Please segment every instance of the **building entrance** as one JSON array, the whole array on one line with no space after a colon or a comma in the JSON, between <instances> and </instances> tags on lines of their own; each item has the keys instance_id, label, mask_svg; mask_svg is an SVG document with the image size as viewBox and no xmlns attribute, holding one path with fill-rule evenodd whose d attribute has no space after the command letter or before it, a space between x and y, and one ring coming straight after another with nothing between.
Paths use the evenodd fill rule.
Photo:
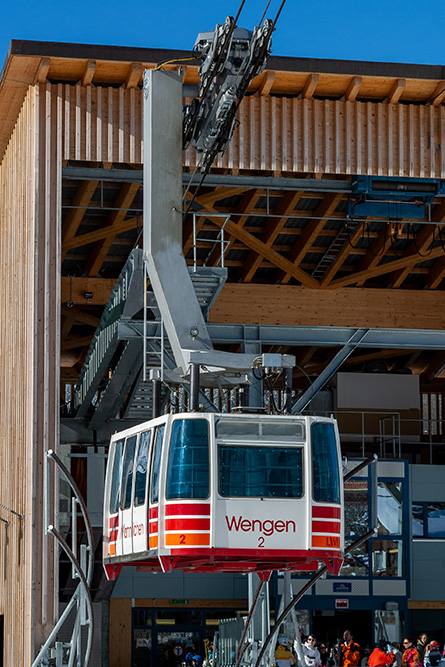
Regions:
<instances>
[{"instance_id":1,"label":"building entrance","mask_svg":"<svg viewBox=\"0 0 445 667\"><path fill-rule=\"evenodd\" d=\"M319 641L327 642L332 646L336 645L339 639L342 639L344 631L348 628L353 635L355 641L360 645L363 651L368 646L373 648L373 636L374 616L372 610L319 610L313 611L312 620L312 631L317 637Z\"/></svg>"}]
</instances>

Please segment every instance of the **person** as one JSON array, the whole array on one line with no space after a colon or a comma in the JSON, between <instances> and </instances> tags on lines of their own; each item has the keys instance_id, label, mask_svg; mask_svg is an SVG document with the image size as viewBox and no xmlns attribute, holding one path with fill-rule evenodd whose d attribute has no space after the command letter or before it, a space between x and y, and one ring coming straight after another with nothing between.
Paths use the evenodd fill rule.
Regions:
<instances>
[{"instance_id":1,"label":"person","mask_svg":"<svg viewBox=\"0 0 445 667\"><path fill-rule=\"evenodd\" d=\"M422 667L422 659L416 647L414 646L412 638L407 637L403 640L403 644L404 652L402 658L402 666L413 667Z\"/></svg>"},{"instance_id":2,"label":"person","mask_svg":"<svg viewBox=\"0 0 445 667\"><path fill-rule=\"evenodd\" d=\"M275 662L278 667L293 667L296 662L295 658L292 652L290 651L289 646L290 643L288 638L284 635L280 635L278 638L278 644L275 653Z\"/></svg>"},{"instance_id":3,"label":"person","mask_svg":"<svg viewBox=\"0 0 445 667\"><path fill-rule=\"evenodd\" d=\"M360 649L360 645L353 641L353 636L350 630L345 630L343 634L343 642L340 647L339 664L342 667L358 667L361 658Z\"/></svg>"},{"instance_id":4,"label":"person","mask_svg":"<svg viewBox=\"0 0 445 667\"><path fill-rule=\"evenodd\" d=\"M437 641L431 641L427 646L425 651L424 662L424 667L438 667L440 661L442 657L439 645Z\"/></svg>"},{"instance_id":5,"label":"person","mask_svg":"<svg viewBox=\"0 0 445 667\"><path fill-rule=\"evenodd\" d=\"M314 634L310 634L307 638L303 645L303 650L305 663L306 667L321 667L321 658L320 653L317 648L317 639Z\"/></svg>"},{"instance_id":6,"label":"person","mask_svg":"<svg viewBox=\"0 0 445 667\"><path fill-rule=\"evenodd\" d=\"M368 662L369 667L382 667L386 665L392 665L394 660L394 656L392 652L388 653L387 641L383 640L380 640L377 645L374 649L369 657Z\"/></svg>"},{"instance_id":7,"label":"person","mask_svg":"<svg viewBox=\"0 0 445 667\"><path fill-rule=\"evenodd\" d=\"M400 666L402 662L402 653L400 649L400 644L397 642L392 642L391 644L393 655L394 653L394 664L396 667L400 667Z\"/></svg>"},{"instance_id":8,"label":"person","mask_svg":"<svg viewBox=\"0 0 445 667\"><path fill-rule=\"evenodd\" d=\"M329 656L328 648L325 643L321 642L318 645L318 649L320 654L320 658L322 667L326 667Z\"/></svg>"},{"instance_id":9,"label":"person","mask_svg":"<svg viewBox=\"0 0 445 667\"><path fill-rule=\"evenodd\" d=\"M424 660L426 648L429 642L429 638L427 634L427 633L424 632L419 635L416 645L416 648L420 656L422 661Z\"/></svg>"}]
</instances>

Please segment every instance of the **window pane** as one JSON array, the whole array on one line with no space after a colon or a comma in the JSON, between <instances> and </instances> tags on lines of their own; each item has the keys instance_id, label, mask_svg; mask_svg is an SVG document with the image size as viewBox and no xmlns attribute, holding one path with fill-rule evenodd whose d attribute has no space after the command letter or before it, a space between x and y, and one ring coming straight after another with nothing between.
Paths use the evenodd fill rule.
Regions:
<instances>
[{"instance_id":1,"label":"window pane","mask_svg":"<svg viewBox=\"0 0 445 667\"><path fill-rule=\"evenodd\" d=\"M247 421L221 419L217 423L216 428L218 437L245 436L254 436L256 439L259 435L259 423L251 420Z\"/></svg>"},{"instance_id":2,"label":"window pane","mask_svg":"<svg viewBox=\"0 0 445 667\"><path fill-rule=\"evenodd\" d=\"M412 532L413 536L424 536L424 504L418 504L412 503Z\"/></svg>"},{"instance_id":3,"label":"window pane","mask_svg":"<svg viewBox=\"0 0 445 667\"><path fill-rule=\"evenodd\" d=\"M445 503L428 503L427 511L428 515L427 521L428 531L428 537L443 538L445 537Z\"/></svg>"},{"instance_id":4,"label":"window pane","mask_svg":"<svg viewBox=\"0 0 445 667\"><path fill-rule=\"evenodd\" d=\"M262 436L274 439L278 439L295 440L299 442L303 441L304 435L304 431L303 424L298 422L277 422L271 423L266 422L262 424Z\"/></svg>"},{"instance_id":5,"label":"window pane","mask_svg":"<svg viewBox=\"0 0 445 667\"><path fill-rule=\"evenodd\" d=\"M136 506L144 504L145 500L148 457L149 444L151 431L147 431L140 434L139 444L136 467L135 489L134 504Z\"/></svg>"},{"instance_id":6,"label":"window pane","mask_svg":"<svg viewBox=\"0 0 445 667\"><path fill-rule=\"evenodd\" d=\"M402 533L402 486L400 483L378 482L378 502L377 506L378 518L378 535L384 535L393 534L397 535Z\"/></svg>"},{"instance_id":7,"label":"window pane","mask_svg":"<svg viewBox=\"0 0 445 667\"><path fill-rule=\"evenodd\" d=\"M121 505L122 509L128 509L131 505L132 484L133 478L134 461L136 441L136 436L132 436L131 438L127 438L126 442L122 478L122 494Z\"/></svg>"},{"instance_id":8,"label":"window pane","mask_svg":"<svg viewBox=\"0 0 445 667\"><path fill-rule=\"evenodd\" d=\"M368 545L364 544L352 552L346 555L340 571L340 576L344 577L355 576L368 576L369 572L369 564ZM345 543L346 548L353 540Z\"/></svg>"},{"instance_id":9,"label":"window pane","mask_svg":"<svg viewBox=\"0 0 445 667\"><path fill-rule=\"evenodd\" d=\"M201 419L174 420L172 431L167 474L167 499L180 498L188 498L197 499L207 498L209 494L209 445L208 424L207 420Z\"/></svg>"},{"instance_id":10,"label":"window pane","mask_svg":"<svg viewBox=\"0 0 445 667\"><path fill-rule=\"evenodd\" d=\"M122 467L122 457L124 440L119 440L115 445L115 450L113 464L112 479L110 497L110 513L114 513L118 512L119 506L119 492Z\"/></svg>"},{"instance_id":11,"label":"window pane","mask_svg":"<svg viewBox=\"0 0 445 667\"><path fill-rule=\"evenodd\" d=\"M159 498L159 478L162 450L163 436L164 438L165 425L162 425L157 428L155 441L153 461L152 474L152 478L151 503L157 503Z\"/></svg>"},{"instance_id":12,"label":"window pane","mask_svg":"<svg viewBox=\"0 0 445 667\"><path fill-rule=\"evenodd\" d=\"M365 534L368 530L368 484L366 478L354 478L345 482L344 487L344 500L345 536L359 536Z\"/></svg>"},{"instance_id":13,"label":"window pane","mask_svg":"<svg viewBox=\"0 0 445 667\"><path fill-rule=\"evenodd\" d=\"M311 424L312 444L313 480L313 496L315 501L320 502L340 502L340 484L336 440L334 427L332 423L321 422Z\"/></svg>"},{"instance_id":14,"label":"window pane","mask_svg":"<svg viewBox=\"0 0 445 667\"><path fill-rule=\"evenodd\" d=\"M400 577L404 576L404 568L403 545L402 541L382 540L373 540L372 546L373 550L373 572L374 576L394 577Z\"/></svg>"},{"instance_id":15,"label":"window pane","mask_svg":"<svg viewBox=\"0 0 445 667\"><path fill-rule=\"evenodd\" d=\"M302 449L298 447L287 448L281 447L254 447L221 445L218 450L219 462L219 492L222 497L233 497L298 498L303 495Z\"/></svg>"}]
</instances>

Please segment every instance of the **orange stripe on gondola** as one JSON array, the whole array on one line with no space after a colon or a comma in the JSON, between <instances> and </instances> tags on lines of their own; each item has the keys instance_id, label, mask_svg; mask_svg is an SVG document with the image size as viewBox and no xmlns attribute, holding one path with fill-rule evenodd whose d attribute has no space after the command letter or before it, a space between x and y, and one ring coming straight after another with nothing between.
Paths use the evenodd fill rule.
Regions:
<instances>
[{"instance_id":1,"label":"orange stripe on gondola","mask_svg":"<svg viewBox=\"0 0 445 667\"><path fill-rule=\"evenodd\" d=\"M186 531L195 530L210 530L210 518L193 518L165 519L165 527L166 531L175 530L182 530Z\"/></svg>"},{"instance_id":2,"label":"orange stripe on gondola","mask_svg":"<svg viewBox=\"0 0 445 667\"><path fill-rule=\"evenodd\" d=\"M116 544L110 544L109 547L109 554L110 556L114 556L116 553Z\"/></svg>"},{"instance_id":3,"label":"orange stripe on gondola","mask_svg":"<svg viewBox=\"0 0 445 667\"><path fill-rule=\"evenodd\" d=\"M313 520L312 523L312 532L318 533L319 532L323 533L327 533L340 534L340 528L341 524L338 522L333 521L333 522Z\"/></svg>"},{"instance_id":4,"label":"orange stripe on gondola","mask_svg":"<svg viewBox=\"0 0 445 667\"><path fill-rule=\"evenodd\" d=\"M185 546L202 545L206 546L210 545L210 534L206 533L202 534L192 533L184 533L182 534L166 534L165 541L166 547L175 546Z\"/></svg>"},{"instance_id":5,"label":"orange stripe on gondola","mask_svg":"<svg viewBox=\"0 0 445 667\"><path fill-rule=\"evenodd\" d=\"M158 536L156 535L154 536L150 536L149 539L149 547L150 549L157 548L158 544Z\"/></svg>"},{"instance_id":6,"label":"orange stripe on gondola","mask_svg":"<svg viewBox=\"0 0 445 667\"><path fill-rule=\"evenodd\" d=\"M312 506L312 518L332 518L341 519L341 508L334 507Z\"/></svg>"},{"instance_id":7,"label":"orange stripe on gondola","mask_svg":"<svg viewBox=\"0 0 445 667\"><path fill-rule=\"evenodd\" d=\"M210 515L210 504L170 504L165 506L165 512L166 516L171 515L187 516L200 515Z\"/></svg>"},{"instance_id":8,"label":"orange stripe on gondola","mask_svg":"<svg viewBox=\"0 0 445 667\"><path fill-rule=\"evenodd\" d=\"M326 548L331 549L340 549L340 537L329 535L326 536L312 536L312 547Z\"/></svg>"}]
</instances>

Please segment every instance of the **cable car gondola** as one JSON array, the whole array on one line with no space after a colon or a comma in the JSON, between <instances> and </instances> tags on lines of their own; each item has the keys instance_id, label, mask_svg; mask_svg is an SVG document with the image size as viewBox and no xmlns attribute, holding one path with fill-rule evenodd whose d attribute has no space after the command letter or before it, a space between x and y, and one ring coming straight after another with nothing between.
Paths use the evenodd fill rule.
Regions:
<instances>
[{"instance_id":1,"label":"cable car gondola","mask_svg":"<svg viewBox=\"0 0 445 667\"><path fill-rule=\"evenodd\" d=\"M113 435L110 446L105 486L103 557L107 578L115 579L123 565L132 565L153 572L179 570L203 572L256 572L267 576L273 570L317 570L319 560L324 561L331 572L337 573L341 565L343 550L343 493L339 436L335 420L323 417L189 412L165 415Z\"/></svg>"}]
</instances>

